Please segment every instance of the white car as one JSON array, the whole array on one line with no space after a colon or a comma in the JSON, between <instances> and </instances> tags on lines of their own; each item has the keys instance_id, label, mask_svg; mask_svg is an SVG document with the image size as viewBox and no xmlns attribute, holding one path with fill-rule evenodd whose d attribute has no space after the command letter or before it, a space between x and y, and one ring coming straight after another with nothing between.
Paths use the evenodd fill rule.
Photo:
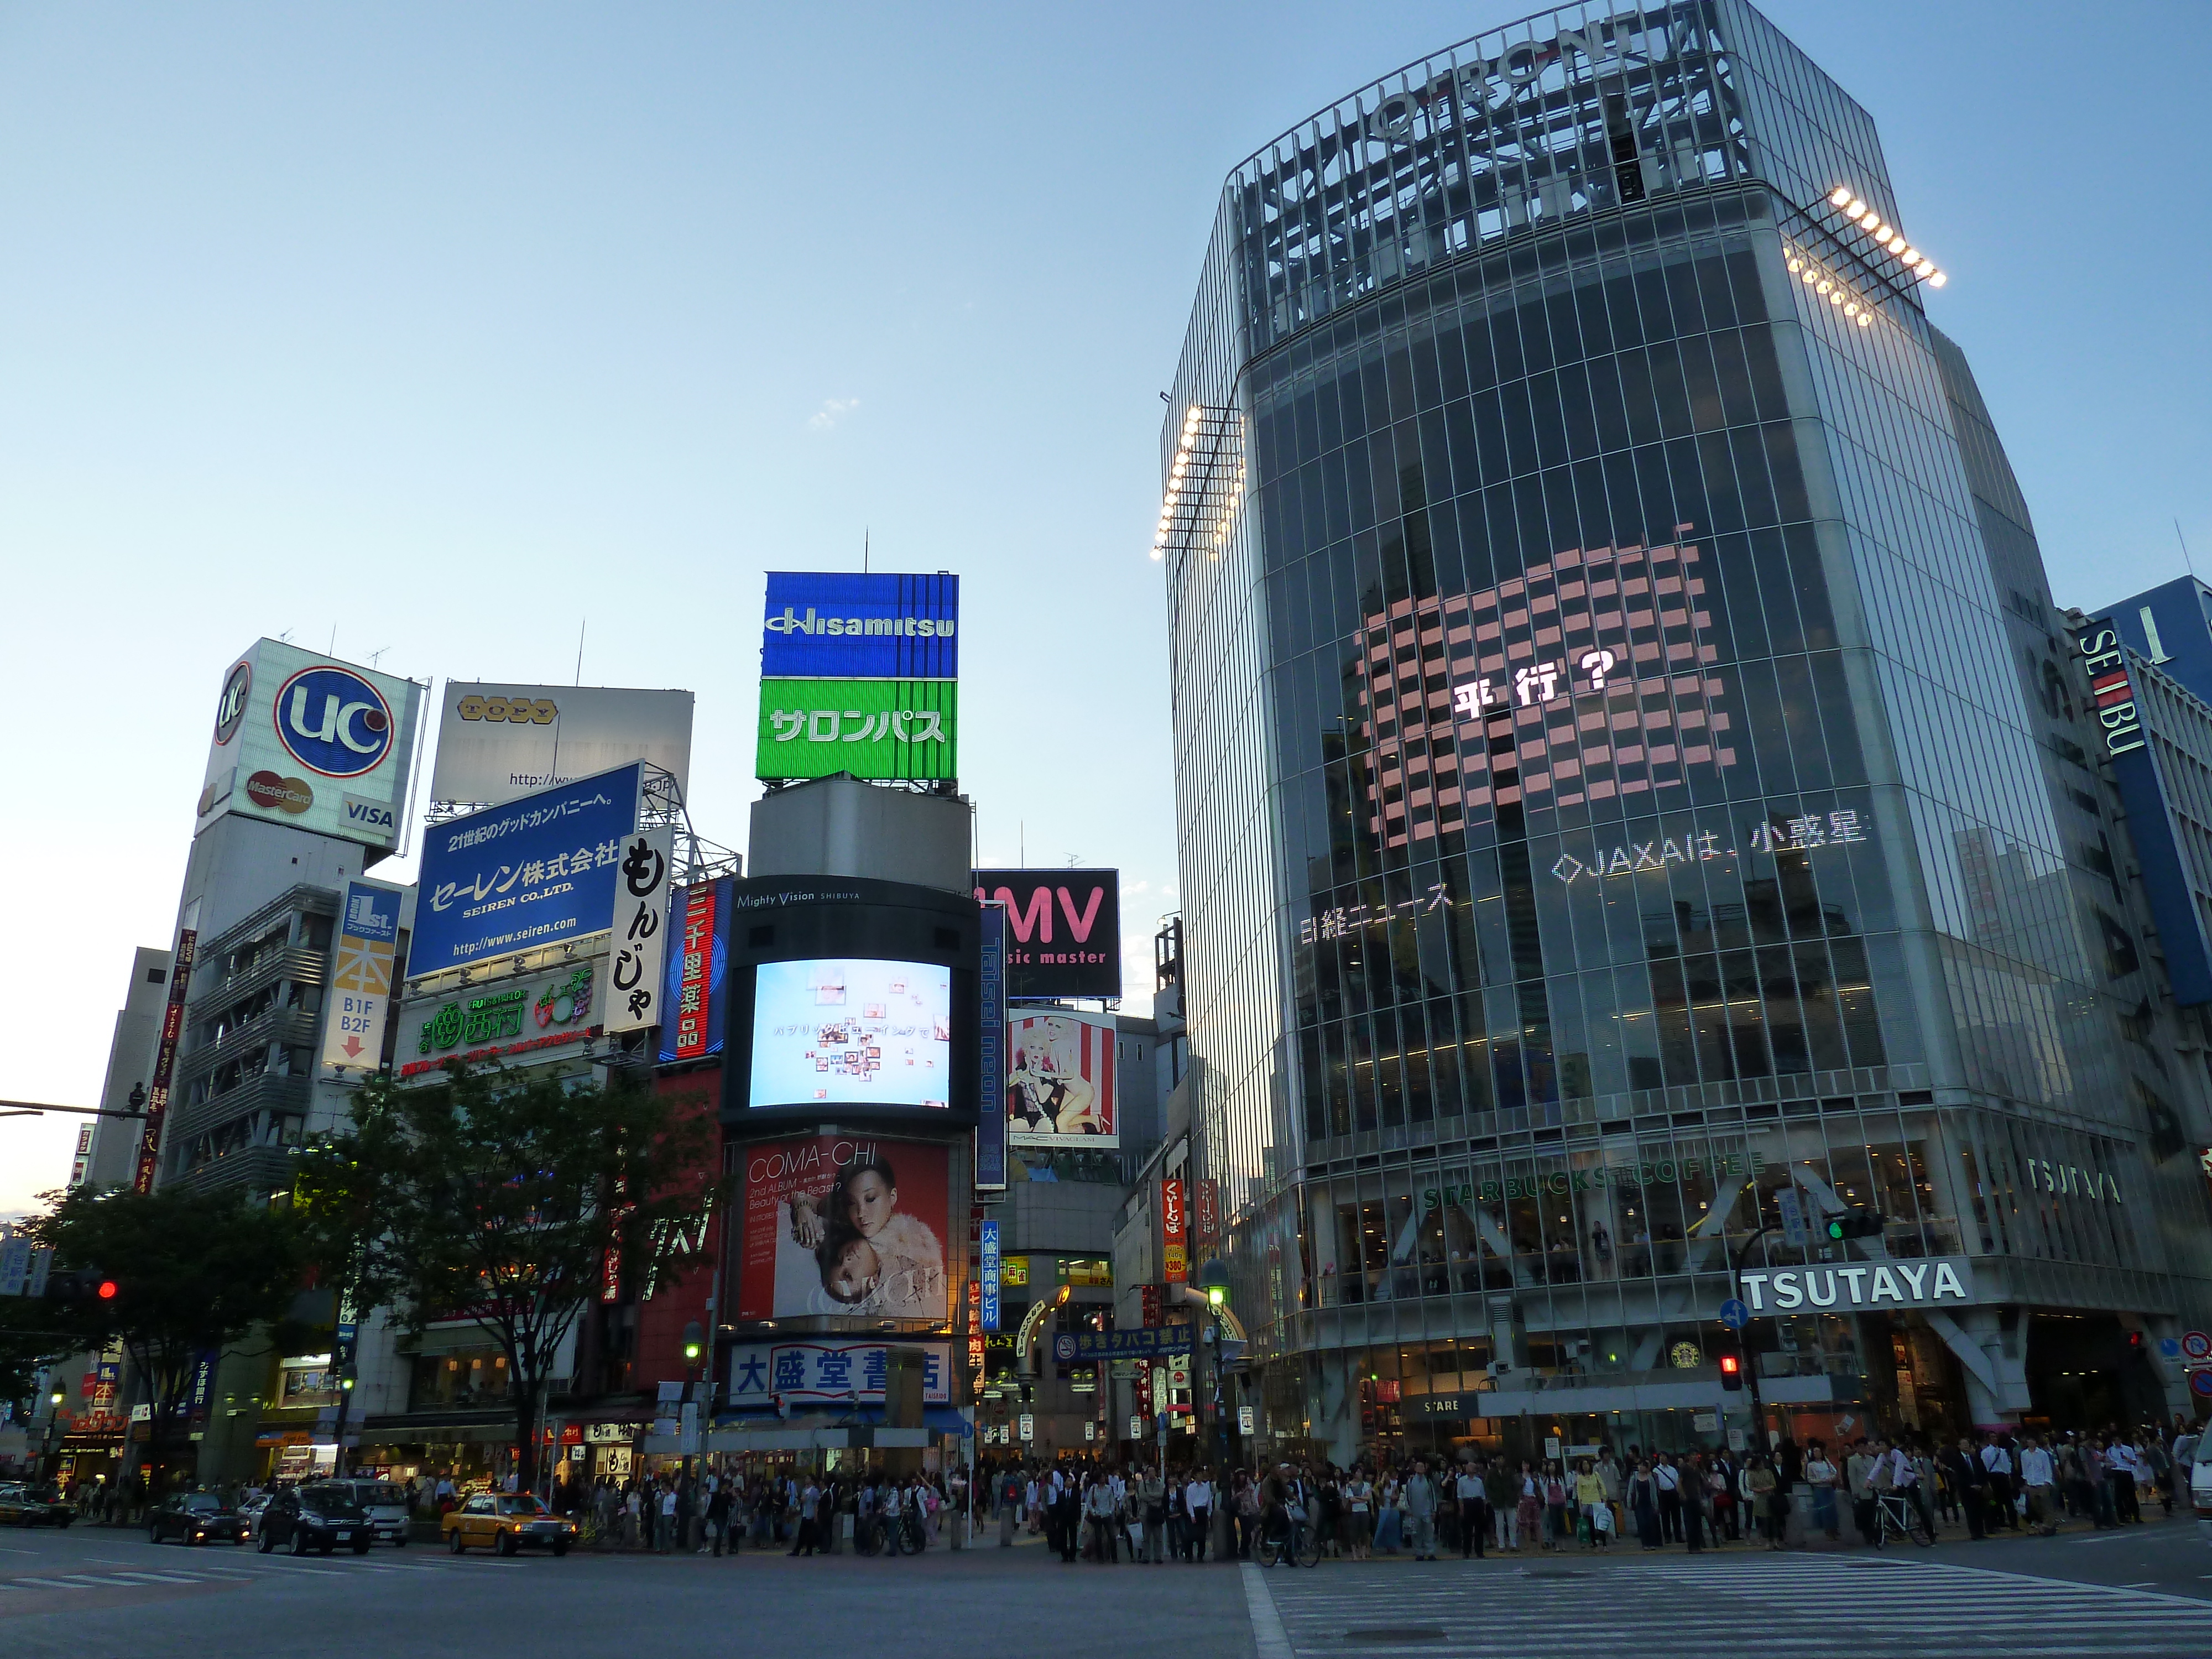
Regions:
<instances>
[{"instance_id":1,"label":"white car","mask_svg":"<svg viewBox=\"0 0 2212 1659\"><path fill-rule=\"evenodd\" d=\"M410 1515L405 1488L394 1483L367 1478L350 1477L330 1483L347 1489L354 1503L362 1508L370 1521L373 1538L404 1547L409 1542Z\"/></svg>"},{"instance_id":2,"label":"white car","mask_svg":"<svg viewBox=\"0 0 2212 1659\"><path fill-rule=\"evenodd\" d=\"M2177 1470L2186 1473L2188 1498L2195 1512L2200 1537L2212 1542L2212 1433L2178 1437L2172 1454Z\"/></svg>"}]
</instances>

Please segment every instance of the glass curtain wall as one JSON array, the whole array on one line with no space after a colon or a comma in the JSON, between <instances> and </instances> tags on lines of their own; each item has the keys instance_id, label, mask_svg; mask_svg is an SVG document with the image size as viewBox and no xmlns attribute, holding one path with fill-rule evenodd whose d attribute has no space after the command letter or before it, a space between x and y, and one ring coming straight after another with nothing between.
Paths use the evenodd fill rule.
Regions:
<instances>
[{"instance_id":1,"label":"glass curtain wall","mask_svg":"<svg viewBox=\"0 0 2212 1659\"><path fill-rule=\"evenodd\" d=\"M1791 1185L1813 1211L1876 1204L1897 1256L1996 1253L2156 1276L2161 1268L2125 1204L2142 1118L2118 1065L2100 973L2118 959L2077 902L1957 423L1966 375L1940 356L1911 278L1826 207L1838 185L1894 214L1877 137L1864 113L1747 5L1696 0L1624 13L1570 8L1463 44L1343 100L1248 161L1226 189L1163 443L1190 1019L1205 1153L1236 1221L1232 1267L1261 1358L1300 1349L1395 1350L1395 1401L1358 1394L1350 1371L1309 1372L1302 1411L1361 1420L1512 1344L1529 1368L1650 1372L1703 1364L1730 1245L1756 1226L1756 1194ZM2114 1187L2034 1194L2036 1164L2101 1170ZM1840 1368L1849 1343L1808 1323L1790 1351Z\"/></svg>"}]
</instances>

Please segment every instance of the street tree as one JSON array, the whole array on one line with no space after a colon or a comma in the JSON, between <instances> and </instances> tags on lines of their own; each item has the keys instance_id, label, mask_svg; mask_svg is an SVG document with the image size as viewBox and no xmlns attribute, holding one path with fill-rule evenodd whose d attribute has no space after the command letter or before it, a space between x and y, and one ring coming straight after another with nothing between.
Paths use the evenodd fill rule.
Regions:
<instances>
[{"instance_id":1,"label":"street tree","mask_svg":"<svg viewBox=\"0 0 2212 1659\"><path fill-rule=\"evenodd\" d=\"M628 1283L649 1282L712 1205L717 1187L712 1119L693 1101L662 1094L627 1068L614 1070L608 1084L453 1064L441 1082L402 1086L386 1078L370 1081L355 1098L353 1132L316 1157L309 1212L382 1221L374 1240L359 1245L359 1295L390 1305L399 1322L418 1333L431 1322L471 1320L496 1341L507 1358L521 1485L535 1483L545 1395L565 1341L613 1272Z\"/></svg>"},{"instance_id":2,"label":"street tree","mask_svg":"<svg viewBox=\"0 0 2212 1659\"><path fill-rule=\"evenodd\" d=\"M331 1297L330 1343L339 1382L337 1407L335 1470L344 1473L346 1434L356 1352L342 1340L338 1327L396 1305L404 1287L405 1267L390 1223L407 1164L405 1132L400 1115L383 1109L360 1113L350 1130L307 1143L298 1149L291 1199L292 1211L317 1288ZM380 1103L386 1082L373 1082Z\"/></svg>"},{"instance_id":3,"label":"street tree","mask_svg":"<svg viewBox=\"0 0 2212 1659\"><path fill-rule=\"evenodd\" d=\"M202 1364L219 1364L222 1354L257 1327L283 1321L300 1287L302 1260L297 1232L289 1214L237 1197L170 1188L143 1194L127 1189L99 1192L81 1188L41 1195L48 1207L26 1224L34 1243L54 1250L53 1272L95 1272L112 1280L116 1293L46 1304L45 1323L70 1335L71 1351L100 1350L119 1344L147 1397L149 1491L159 1494L179 1437L188 1431L183 1413Z\"/></svg>"}]
</instances>

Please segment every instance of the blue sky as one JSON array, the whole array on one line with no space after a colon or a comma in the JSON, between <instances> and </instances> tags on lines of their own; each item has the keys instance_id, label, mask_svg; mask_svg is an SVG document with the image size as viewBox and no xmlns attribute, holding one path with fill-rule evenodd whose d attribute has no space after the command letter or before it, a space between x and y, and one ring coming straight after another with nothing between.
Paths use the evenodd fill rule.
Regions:
<instances>
[{"instance_id":1,"label":"blue sky","mask_svg":"<svg viewBox=\"0 0 2212 1659\"><path fill-rule=\"evenodd\" d=\"M963 781L976 799L984 860L1120 865L1134 967L1175 894L1162 592L1149 549L1162 405L1222 177L1243 155L1356 85L1523 10L1503 5L1271 3L1202 7L0 6L0 564L11 580L0 827L11 880L0 889L0 1097L86 1103L95 1095L132 945L167 941L220 672L256 635L282 635L415 676L567 680L586 615L586 682L696 689L695 818L706 835L744 844L761 570L854 568L866 533L879 567L963 574ZM2212 574L2204 278L2209 211L2193 53L2201 8L1860 3L1768 9L1878 119L1905 222L1954 276L1930 312L1967 349L2023 482L2062 602L2093 603L2181 573L2176 517ZM64 1177L73 1122L0 1120L0 1214Z\"/></svg>"}]
</instances>

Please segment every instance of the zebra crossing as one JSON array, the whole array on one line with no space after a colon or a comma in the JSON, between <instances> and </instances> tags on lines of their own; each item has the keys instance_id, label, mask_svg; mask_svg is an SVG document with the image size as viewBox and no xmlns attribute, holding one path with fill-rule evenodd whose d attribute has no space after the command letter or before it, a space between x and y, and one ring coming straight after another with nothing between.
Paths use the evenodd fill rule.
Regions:
<instances>
[{"instance_id":1,"label":"zebra crossing","mask_svg":"<svg viewBox=\"0 0 2212 1659\"><path fill-rule=\"evenodd\" d=\"M206 1566L197 1565L125 1570L112 1567L81 1571L0 1572L0 1599L13 1592L99 1591L199 1584L245 1583L300 1574L316 1576L386 1575L396 1573L435 1573L465 1570L465 1564L362 1558L345 1562L297 1561L278 1558L264 1562L236 1561Z\"/></svg>"},{"instance_id":2,"label":"zebra crossing","mask_svg":"<svg viewBox=\"0 0 2212 1659\"><path fill-rule=\"evenodd\" d=\"M1261 1656L1465 1655L1486 1659L1551 1659L1565 1651L1651 1650L1730 1655L1753 1652L1789 1659L1922 1654L1985 1646L2012 1659L2131 1654L2143 1659L2199 1659L2212 1652L2212 1602L2133 1588L2071 1583L1921 1559L1771 1556L1626 1564L1537 1564L1423 1571L1246 1571L1255 1638Z\"/></svg>"}]
</instances>

